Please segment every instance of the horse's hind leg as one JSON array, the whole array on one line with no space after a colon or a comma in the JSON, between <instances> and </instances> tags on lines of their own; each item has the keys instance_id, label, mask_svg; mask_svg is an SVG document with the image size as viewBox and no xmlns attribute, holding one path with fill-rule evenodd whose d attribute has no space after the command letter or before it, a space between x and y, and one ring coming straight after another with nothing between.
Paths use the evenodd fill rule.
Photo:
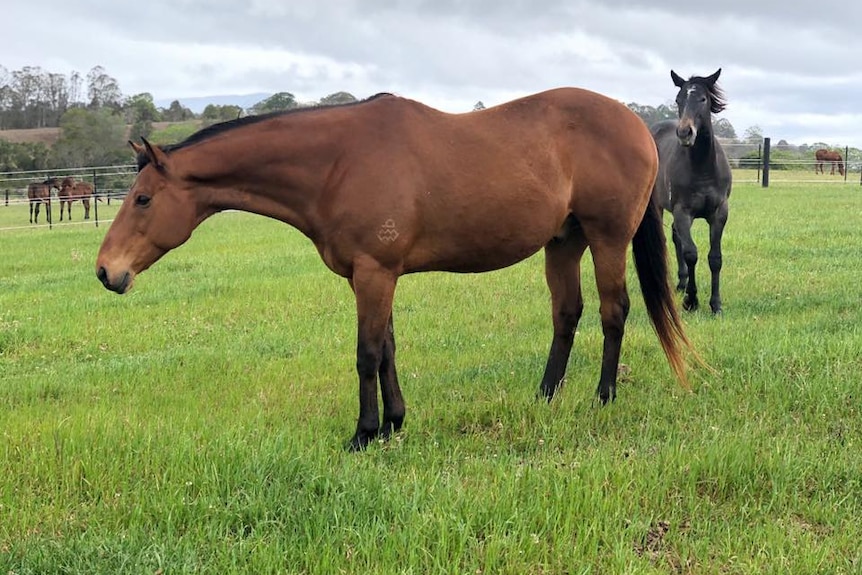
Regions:
<instances>
[{"instance_id":1,"label":"horse's hind leg","mask_svg":"<svg viewBox=\"0 0 862 575\"><path fill-rule=\"evenodd\" d=\"M616 398L616 380L623 337L630 304L625 281L627 245L603 244L592 242L591 247L595 268L597 285L600 298L600 311L604 340L600 380L597 389L597 394L603 405Z\"/></svg>"},{"instance_id":2,"label":"horse's hind leg","mask_svg":"<svg viewBox=\"0 0 862 575\"><path fill-rule=\"evenodd\" d=\"M541 393L548 401L552 398L564 378L577 327L583 310L580 271L580 261L587 245L581 229L571 231L569 236L563 240L554 240L545 247L545 262L546 280L551 294L552 306L553 338L540 388Z\"/></svg>"},{"instance_id":3,"label":"horse's hind leg","mask_svg":"<svg viewBox=\"0 0 862 575\"><path fill-rule=\"evenodd\" d=\"M401 428L405 415L405 405L398 381L395 360L395 353L396 349L392 314L391 313L385 335L382 357L379 370L379 380L383 404L383 419L380 434L384 439Z\"/></svg>"},{"instance_id":4,"label":"horse's hind leg","mask_svg":"<svg viewBox=\"0 0 862 575\"><path fill-rule=\"evenodd\" d=\"M728 215L728 203L726 199L717 209L709 220L710 232L710 250L708 256L708 261L712 276L710 305L711 309L714 314L720 314L722 310L722 304L720 294L720 274L722 267L722 253L721 246L723 231L727 221Z\"/></svg>"}]
</instances>

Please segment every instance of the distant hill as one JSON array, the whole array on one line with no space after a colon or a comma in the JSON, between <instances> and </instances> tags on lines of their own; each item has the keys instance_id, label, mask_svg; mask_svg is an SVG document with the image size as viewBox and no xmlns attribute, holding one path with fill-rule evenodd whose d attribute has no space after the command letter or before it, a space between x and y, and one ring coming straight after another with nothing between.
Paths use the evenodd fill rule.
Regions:
<instances>
[{"instance_id":1,"label":"distant hill","mask_svg":"<svg viewBox=\"0 0 862 575\"><path fill-rule=\"evenodd\" d=\"M158 108L168 108L174 100L178 100L181 104L197 114L201 113L207 105L211 104L219 106L230 105L236 105L246 109L271 96L271 93L252 93L254 94L236 95L224 95L193 97L180 97L164 99L155 99L154 102Z\"/></svg>"}]
</instances>

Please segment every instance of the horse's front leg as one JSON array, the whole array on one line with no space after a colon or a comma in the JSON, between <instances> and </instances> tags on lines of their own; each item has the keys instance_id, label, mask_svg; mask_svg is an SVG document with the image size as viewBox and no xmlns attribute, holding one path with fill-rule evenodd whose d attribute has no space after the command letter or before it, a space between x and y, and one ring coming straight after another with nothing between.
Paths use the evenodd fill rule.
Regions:
<instances>
[{"instance_id":1,"label":"horse's front leg","mask_svg":"<svg viewBox=\"0 0 862 575\"><path fill-rule=\"evenodd\" d=\"M697 309L699 305L697 294L696 275L696 266L698 258L697 248L691 236L691 230L693 219L682 207L677 206L674 212L674 219L673 226L679 241L679 250L681 251L683 260L687 269L687 282L685 285L685 295L683 301L683 308L688 311L692 311Z\"/></svg>"},{"instance_id":2,"label":"horse's front leg","mask_svg":"<svg viewBox=\"0 0 862 575\"><path fill-rule=\"evenodd\" d=\"M675 225L671 224L672 240L674 245L674 249L677 261L678 275L678 281L676 289L681 292L685 290L688 280L688 269L683 254L683 250L681 241Z\"/></svg>"},{"instance_id":3,"label":"horse's front leg","mask_svg":"<svg viewBox=\"0 0 862 575\"><path fill-rule=\"evenodd\" d=\"M381 382L383 386L384 405L390 420L384 422L391 428L400 427L404 413L403 401L395 380L394 347L394 336L391 337L391 347L387 346L387 336L392 314L392 304L398 275L384 268L369 258L356 263L350 283L356 297L358 330L357 341L357 371L359 382L359 414L356 431L348 446L352 451L361 450L379 435L380 425L377 392L377 376L382 370L386 375Z\"/></svg>"},{"instance_id":4,"label":"horse's front leg","mask_svg":"<svg viewBox=\"0 0 862 575\"><path fill-rule=\"evenodd\" d=\"M712 276L710 306L713 313L719 315L722 311L722 303L720 295L720 274L722 267L722 251L721 246L723 231L727 221L729 208L726 198L709 220L710 232L710 250L708 256L708 261Z\"/></svg>"}]
</instances>

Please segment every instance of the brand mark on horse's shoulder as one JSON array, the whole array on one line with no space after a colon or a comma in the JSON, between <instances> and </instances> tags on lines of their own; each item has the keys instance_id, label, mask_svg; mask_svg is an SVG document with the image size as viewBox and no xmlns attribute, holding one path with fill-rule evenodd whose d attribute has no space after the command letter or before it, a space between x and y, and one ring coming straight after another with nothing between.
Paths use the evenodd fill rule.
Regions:
<instances>
[{"instance_id":1,"label":"brand mark on horse's shoulder","mask_svg":"<svg viewBox=\"0 0 862 575\"><path fill-rule=\"evenodd\" d=\"M377 234L378 239L384 244L388 244L394 242L399 237L399 233L396 228L396 224L394 220L390 218L383 223Z\"/></svg>"}]
</instances>

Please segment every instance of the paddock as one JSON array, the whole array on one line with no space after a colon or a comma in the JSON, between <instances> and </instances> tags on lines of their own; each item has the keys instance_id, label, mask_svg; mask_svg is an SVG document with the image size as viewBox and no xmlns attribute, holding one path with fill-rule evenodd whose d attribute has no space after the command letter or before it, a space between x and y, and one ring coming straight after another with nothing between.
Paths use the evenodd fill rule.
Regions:
<instances>
[{"instance_id":1,"label":"paddock","mask_svg":"<svg viewBox=\"0 0 862 575\"><path fill-rule=\"evenodd\" d=\"M724 315L716 320L708 310L684 314L688 335L718 374L699 373L689 393L675 383L642 306L632 306L622 353L621 397L603 409L593 400L601 338L595 289L584 289L585 308L565 384L552 405L534 400L536 377L544 365L550 319L541 254L505 270L481 275L423 274L402 278L396 300L402 385L413 418L393 440L355 456L341 452L340 442L353 426L341 416L354 405L355 308L350 290L326 269L305 237L279 222L232 211L204 223L191 241L139 278L138 288L122 299L107 293L93 277L93 261L107 226L81 225L5 230L0 235L4 256L0 276L0 418L4 423L0 481L0 566L17 573L21 566L64 566L67 571L182 571L191 565L212 571L391 572L394 564L415 572L764 572L850 572L862 562L861 435L858 389L862 346L860 193L858 185L773 182L768 190L753 182L736 182L725 240ZM632 301L640 297L630 262L628 280ZM591 264L583 263L585 287L594 282ZM693 232L703 242L706 226L696 223Z\"/></svg>"}]
</instances>

